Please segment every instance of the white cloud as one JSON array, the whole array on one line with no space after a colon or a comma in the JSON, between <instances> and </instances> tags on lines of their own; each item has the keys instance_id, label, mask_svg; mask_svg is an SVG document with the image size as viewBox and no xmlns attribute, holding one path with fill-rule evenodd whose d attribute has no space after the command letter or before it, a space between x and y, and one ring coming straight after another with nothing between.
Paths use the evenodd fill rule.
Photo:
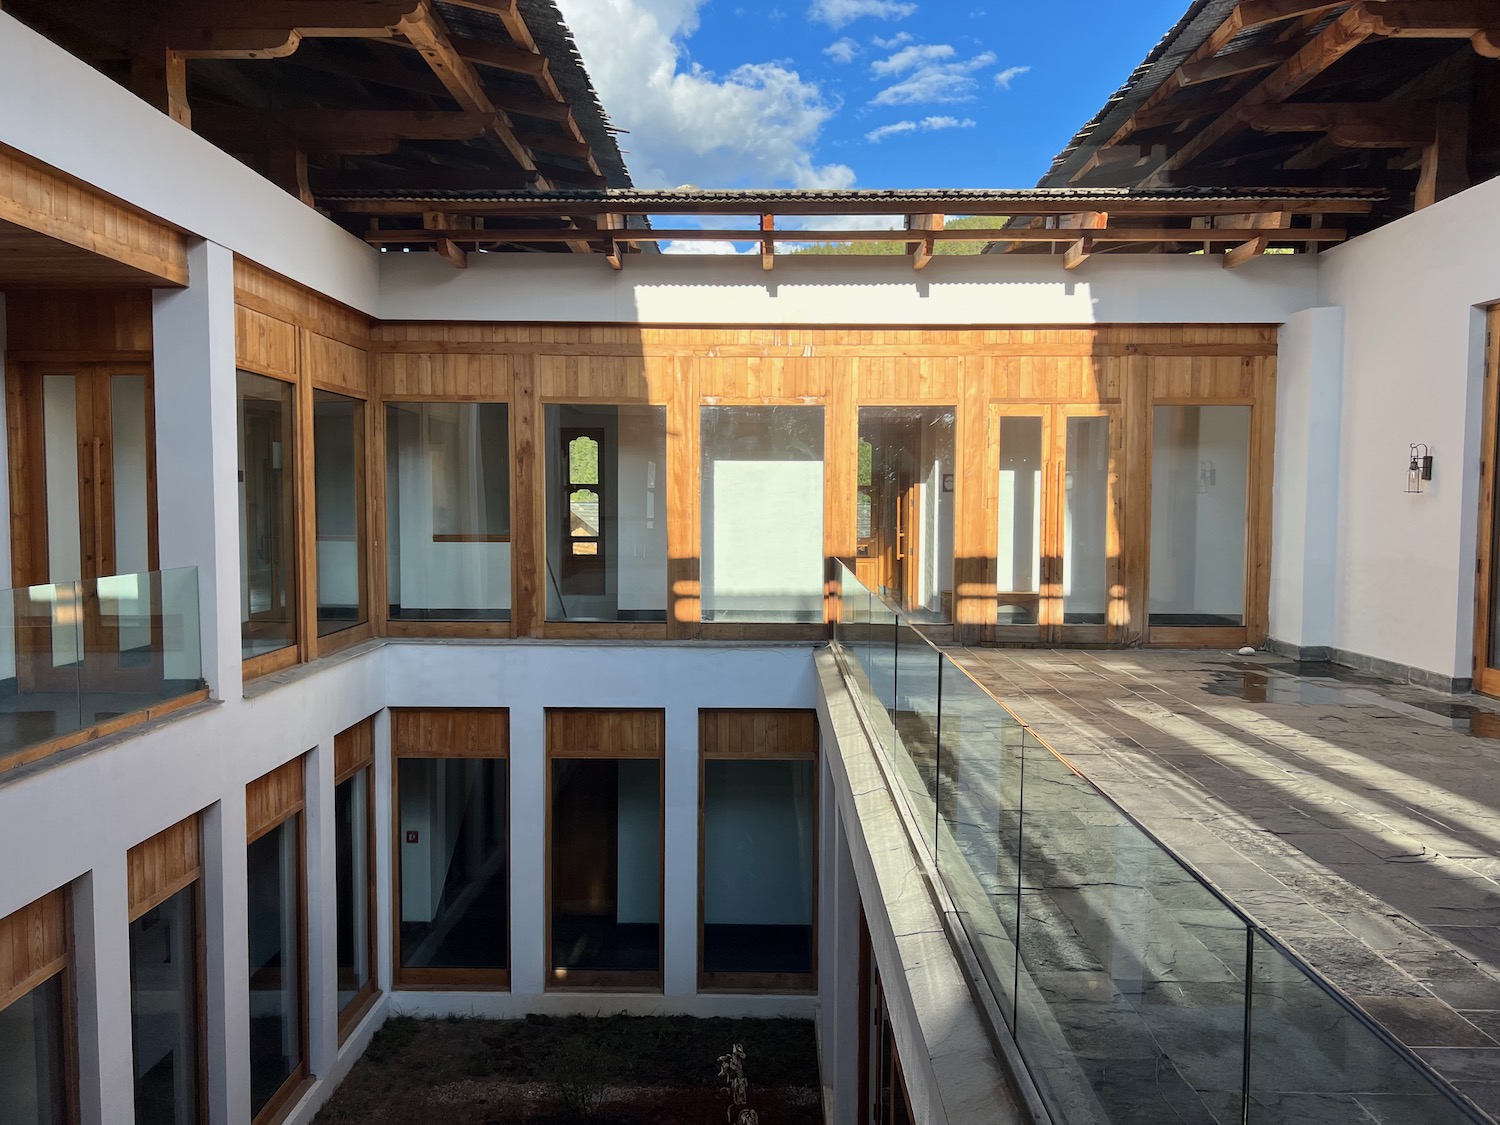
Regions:
<instances>
[{"instance_id":1,"label":"white cloud","mask_svg":"<svg viewBox=\"0 0 1500 1125\"><path fill-rule=\"evenodd\" d=\"M890 136L917 131L918 126L914 121L904 120L878 127L864 134L866 141L872 143L879 143Z\"/></svg>"},{"instance_id":2,"label":"white cloud","mask_svg":"<svg viewBox=\"0 0 1500 1125\"><path fill-rule=\"evenodd\" d=\"M995 84L1001 89L1009 90L1014 79L1029 72L1031 66L1011 66L994 75Z\"/></svg>"},{"instance_id":3,"label":"white cloud","mask_svg":"<svg viewBox=\"0 0 1500 1125\"><path fill-rule=\"evenodd\" d=\"M836 30L857 19L868 17L883 19L900 19L915 13L918 5L901 0L813 0L808 14L810 19L825 23Z\"/></svg>"},{"instance_id":4,"label":"white cloud","mask_svg":"<svg viewBox=\"0 0 1500 1125\"><path fill-rule=\"evenodd\" d=\"M927 45L919 47L908 47L884 60L872 64L872 72L878 75L906 74L902 80L880 91L870 103L874 105L895 105L962 102L973 99L976 82L972 74L994 64L996 56L988 50L967 60L954 60L954 50L948 45Z\"/></svg>"},{"instance_id":5,"label":"white cloud","mask_svg":"<svg viewBox=\"0 0 1500 1125\"><path fill-rule=\"evenodd\" d=\"M929 131L937 131L958 128L970 128L975 126L976 122L971 118L958 119L952 116L943 115L939 116L930 116L923 119L920 124L923 129Z\"/></svg>"},{"instance_id":6,"label":"white cloud","mask_svg":"<svg viewBox=\"0 0 1500 1125\"><path fill-rule=\"evenodd\" d=\"M913 41L913 37L909 32L903 31L887 39L876 36L872 38L873 45L881 49L892 50Z\"/></svg>"},{"instance_id":7,"label":"white cloud","mask_svg":"<svg viewBox=\"0 0 1500 1125\"><path fill-rule=\"evenodd\" d=\"M852 186L855 174L844 164L815 162L814 152L822 127L839 110L839 102L780 62L749 63L721 76L687 61L683 44L698 28L698 12L705 0L558 0L563 15L575 37L586 66L614 123L628 131L629 165L635 184L648 187L669 187L689 182L708 187L739 186L838 188Z\"/></svg>"},{"instance_id":8,"label":"white cloud","mask_svg":"<svg viewBox=\"0 0 1500 1125\"><path fill-rule=\"evenodd\" d=\"M746 255L759 253L758 245L750 245L743 249L738 248L733 241L707 240L680 240L660 243L660 253L678 255L710 254L715 255Z\"/></svg>"},{"instance_id":9,"label":"white cloud","mask_svg":"<svg viewBox=\"0 0 1500 1125\"><path fill-rule=\"evenodd\" d=\"M855 56L861 53L861 49L856 41L845 36L824 48L822 53L837 63L846 64L852 61Z\"/></svg>"}]
</instances>

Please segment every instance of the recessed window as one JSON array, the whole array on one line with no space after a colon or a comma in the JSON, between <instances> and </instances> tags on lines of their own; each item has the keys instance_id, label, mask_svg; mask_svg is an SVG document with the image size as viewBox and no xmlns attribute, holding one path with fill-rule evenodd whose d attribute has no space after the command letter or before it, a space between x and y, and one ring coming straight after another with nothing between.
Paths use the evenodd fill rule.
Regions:
<instances>
[{"instance_id":1,"label":"recessed window","mask_svg":"<svg viewBox=\"0 0 1500 1125\"><path fill-rule=\"evenodd\" d=\"M1039 415L1003 415L999 420L999 458L997 572L998 607L997 625L1038 625L1042 576L1043 494L1043 418Z\"/></svg>"},{"instance_id":2,"label":"recessed window","mask_svg":"<svg viewBox=\"0 0 1500 1125\"><path fill-rule=\"evenodd\" d=\"M547 619L557 621L666 621L665 407L549 404L545 409L547 461Z\"/></svg>"},{"instance_id":3,"label":"recessed window","mask_svg":"<svg viewBox=\"0 0 1500 1125\"><path fill-rule=\"evenodd\" d=\"M10 1125L67 1125L77 1108L74 1091L68 1076L74 1046L69 1034L71 991L66 889L54 892L0 921L0 947L10 954L0 958L0 998L7 998L0 1010L0 1121Z\"/></svg>"},{"instance_id":4,"label":"recessed window","mask_svg":"<svg viewBox=\"0 0 1500 1125\"><path fill-rule=\"evenodd\" d=\"M550 775L549 834L550 986L555 987L612 988L657 988L661 987L662 841L662 757L664 746L664 713L660 711L548 711L547 736Z\"/></svg>"},{"instance_id":5,"label":"recessed window","mask_svg":"<svg viewBox=\"0 0 1500 1125\"><path fill-rule=\"evenodd\" d=\"M313 390L313 407L318 635L325 636L368 621L365 581L365 480L364 403L357 399L320 390Z\"/></svg>"},{"instance_id":6,"label":"recessed window","mask_svg":"<svg viewBox=\"0 0 1500 1125\"><path fill-rule=\"evenodd\" d=\"M375 950L373 862L373 719L367 719L335 736L335 777L334 800L337 997L340 1038L344 1038L378 992L374 972Z\"/></svg>"},{"instance_id":7,"label":"recessed window","mask_svg":"<svg viewBox=\"0 0 1500 1125\"><path fill-rule=\"evenodd\" d=\"M296 597L295 466L293 384L242 371L238 373L238 436L240 509L242 654L246 660L288 647L296 642Z\"/></svg>"},{"instance_id":8,"label":"recessed window","mask_svg":"<svg viewBox=\"0 0 1500 1125\"><path fill-rule=\"evenodd\" d=\"M756 406L752 407L703 407L701 422L701 609L703 621L784 622L819 622L823 621L824 549L824 411L820 406Z\"/></svg>"},{"instance_id":9,"label":"recessed window","mask_svg":"<svg viewBox=\"0 0 1500 1125\"><path fill-rule=\"evenodd\" d=\"M508 413L505 403L388 403L387 408L387 550L390 617L396 620L449 620L500 621L510 619L511 547Z\"/></svg>"}]
</instances>

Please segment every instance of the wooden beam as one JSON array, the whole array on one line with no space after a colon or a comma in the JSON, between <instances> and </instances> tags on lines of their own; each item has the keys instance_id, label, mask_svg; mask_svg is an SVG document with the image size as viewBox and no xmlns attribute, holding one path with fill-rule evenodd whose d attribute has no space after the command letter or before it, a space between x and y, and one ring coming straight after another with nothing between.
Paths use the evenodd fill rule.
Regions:
<instances>
[{"instance_id":1,"label":"wooden beam","mask_svg":"<svg viewBox=\"0 0 1500 1125\"><path fill-rule=\"evenodd\" d=\"M922 215L909 216L908 224L910 228L928 232L925 237L912 245L913 266L915 270L923 270L935 257L937 240L933 232L945 229L946 215L935 213Z\"/></svg>"},{"instance_id":2,"label":"wooden beam","mask_svg":"<svg viewBox=\"0 0 1500 1125\"><path fill-rule=\"evenodd\" d=\"M424 0L258 0L237 3L229 0L173 5L161 19L167 47L190 58L279 58L294 53L303 38L390 38L396 34L395 27L417 9Z\"/></svg>"},{"instance_id":3,"label":"wooden beam","mask_svg":"<svg viewBox=\"0 0 1500 1125\"><path fill-rule=\"evenodd\" d=\"M1375 35L1396 38L1468 38L1500 28L1500 14L1491 0L1384 0L1384 2L1370 4L1370 13L1375 23Z\"/></svg>"},{"instance_id":4,"label":"wooden beam","mask_svg":"<svg viewBox=\"0 0 1500 1125\"><path fill-rule=\"evenodd\" d=\"M548 152L577 159L588 159L592 154L592 150L588 143L568 137L562 137L531 133L516 134L523 145L534 152Z\"/></svg>"},{"instance_id":5,"label":"wooden beam","mask_svg":"<svg viewBox=\"0 0 1500 1125\"><path fill-rule=\"evenodd\" d=\"M1095 211L1060 217L1058 225L1059 230L1080 229L1094 231L1102 230L1107 227L1108 213ZM1095 248L1097 241L1094 236L1085 236L1069 244L1063 255L1063 265L1066 270L1072 270L1084 263Z\"/></svg>"},{"instance_id":6,"label":"wooden beam","mask_svg":"<svg viewBox=\"0 0 1500 1125\"><path fill-rule=\"evenodd\" d=\"M295 148L307 153L353 155L376 155L394 152L404 140L470 140L483 135L491 122L483 114L396 110L325 110L267 111L238 108L202 107L195 114L197 130L232 152L267 152L282 148Z\"/></svg>"},{"instance_id":7,"label":"wooden beam","mask_svg":"<svg viewBox=\"0 0 1500 1125\"><path fill-rule=\"evenodd\" d=\"M463 59L472 64L526 75L536 78L548 70L548 59L540 53L507 45L454 37L453 45Z\"/></svg>"},{"instance_id":8,"label":"wooden beam","mask_svg":"<svg viewBox=\"0 0 1500 1125\"><path fill-rule=\"evenodd\" d=\"M1408 148L1432 144L1436 128L1436 108L1431 105L1409 105L1386 103L1304 103L1261 106L1247 111L1244 120L1249 129L1267 133L1327 133L1334 144L1347 148Z\"/></svg>"},{"instance_id":9,"label":"wooden beam","mask_svg":"<svg viewBox=\"0 0 1500 1125\"><path fill-rule=\"evenodd\" d=\"M1272 231L1284 229L1290 227L1290 214L1279 213L1254 216L1253 227L1265 228L1266 233L1257 235L1233 247L1224 255L1223 266L1227 269L1236 268L1246 262L1262 256L1269 247L1273 236Z\"/></svg>"},{"instance_id":10,"label":"wooden beam","mask_svg":"<svg viewBox=\"0 0 1500 1125\"><path fill-rule=\"evenodd\" d=\"M459 246L451 239L444 237L438 237L434 244L435 251L456 269L465 269L467 265L467 252Z\"/></svg>"},{"instance_id":11,"label":"wooden beam","mask_svg":"<svg viewBox=\"0 0 1500 1125\"><path fill-rule=\"evenodd\" d=\"M187 92L186 57L180 52L169 49L163 43L148 55L140 54L132 56L130 70L130 90L186 128L191 128L191 114Z\"/></svg>"},{"instance_id":12,"label":"wooden beam","mask_svg":"<svg viewBox=\"0 0 1500 1125\"><path fill-rule=\"evenodd\" d=\"M1184 88L1225 78L1267 69L1281 65L1291 53L1285 44L1268 44L1261 46L1253 47L1193 62L1184 63L1178 70L1179 85Z\"/></svg>"},{"instance_id":13,"label":"wooden beam","mask_svg":"<svg viewBox=\"0 0 1500 1125\"><path fill-rule=\"evenodd\" d=\"M491 94L490 99L497 109L512 115L516 114L558 122L569 122L572 118L572 108L566 101L555 101L542 98L500 94Z\"/></svg>"},{"instance_id":14,"label":"wooden beam","mask_svg":"<svg viewBox=\"0 0 1500 1125\"><path fill-rule=\"evenodd\" d=\"M269 179L308 206L315 206L315 198L309 184L307 155L304 150L293 148L276 148L269 153L268 174Z\"/></svg>"},{"instance_id":15,"label":"wooden beam","mask_svg":"<svg viewBox=\"0 0 1500 1125\"><path fill-rule=\"evenodd\" d=\"M760 228L763 236L761 242L762 267L764 271L771 271L774 266L775 240L764 236L775 229L773 214L761 215Z\"/></svg>"},{"instance_id":16,"label":"wooden beam","mask_svg":"<svg viewBox=\"0 0 1500 1125\"><path fill-rule=\"evenodd\" d=\"M1469 124L1467 107L1458 103L1437 106L1433 141L1423 149L1418 182L1414 196L1414 209L1422 209L1467 188L1469 184L1468 168Z\"/></svg>"}]
</instances>

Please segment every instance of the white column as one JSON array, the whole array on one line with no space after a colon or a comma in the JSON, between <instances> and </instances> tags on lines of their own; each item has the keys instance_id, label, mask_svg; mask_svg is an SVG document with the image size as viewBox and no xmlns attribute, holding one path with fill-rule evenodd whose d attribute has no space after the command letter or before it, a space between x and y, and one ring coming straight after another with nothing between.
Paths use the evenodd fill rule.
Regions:
<instances>
[{"instance_id":1,"label":"white column","mask_svg":"<svg viewBox=\"0 0 1500 1125\"><path fill-rule=\"evenodd\" d=\"M392 989L394 945L392 932L394 875L392 860L394 850L392 837L394 818L391 799L393 786L390 728L390 711L383 709L375 715L374 734L374 758L372 776L374 787L374 822L371 826L374 854L376 909L376 980L383 994L389 995ZM382 660L394 650L387 648L382 655Z\"/></svg>"},{"instance_id":2,"label":"white column","mask_svg":"<svg viewBox=\"0 0 1500 1125\"><path fill-rule=\"evenodd\" d=\"M219 699L237 698L242 691L239 584L240 569L233 254L219 245L203 241L189 252L189 287L153 295L158 532L162 568L194 566L198 569L201 650L204 676Z\"/></svg>"},{"instance_id":3,"label":"white column","mask_svg":"<svg viewBox=\"0 0 1500 1125\"><path fill-rule=\"evenodd\" d=\"M205 917L206 979L207 1056L210 1121L213 1125L239 1125L250 1120L249 968L246 827L245 803L241 789L239 799L214 804L203 815Z\"/></svg>"},{"instance_id":4,"label":"white column","mask_svg":"<svg viewBox=\"0 0 1500 1125\"><path fill-rule=\"evenodd\" d=\"M327 732L309 755L306 776L307 902L307 924L309 1020L309 1071L314 1077L332 1073L338 1055L336 840L335 836L333 732Z\"/></svg>"},{"instance_id":5,"label":"white column","mask_svg":"<svg viewBox=\"0 0 1500 1125\"><path fill-rule=\"evenodd\" d=\"M1318 307L1293 314L1279 332L1274 477L1270 637L1303 648L1326 648L1333 645L1337 566L1344 327L1344 310L1338 307Z\"/></svg>"},{"instance_id":6,"label":"white column","mask_svg":"<svg viewBox=\"0 0 1500 1125\"><path fill-rule=\"evenodd\" d=\"M666 710L665 781L664 898L663 937L664 959L664 991L667 996L689 997L697 993L698 937L698 827L699 823L698 714L695 708L677 707Z\"/></svg>"},{"instance_id":7,"label":"white column","mask_svg":"<svg viewBox=\"0 0 1500 1125\"><path fill-rule=\"evenodd\" d=\"M865 1014L860 1010L860 972L859 943L861 903L856 878L830 775L825 771L820 783L827 795L824 804L827 839L820 911L825 917L820 936L819 979L822 1083L831 1088L833 1105L832 1125L856 1125L859 1105L859 1028Z\"/></svg>"},{"instance_id":8,"label":"white column","mask_svg":"<svg viewBox=\"0 0 1500 1125\"><path fill-rule=\"evenodd\" d=\"M511 938L510 951L511 992L517 996L540 996L544 990L547 955L546 944L546 766L544 709L539 705L511 708L510 715L510 915Z\"/></svg>"},{"instance_id":9,"label":"white column","mask_svg":"<svg viewBox=\"0 0 1500 1125\"><path fill-rule=\"evenodd\" d=\"M129 951L128 946L128 883L125 856L121 853L102 857L92 872L72 883L72 897L76 982L81 1125L132 1125L134 1102Z\"/></svg>"}]
</instances>

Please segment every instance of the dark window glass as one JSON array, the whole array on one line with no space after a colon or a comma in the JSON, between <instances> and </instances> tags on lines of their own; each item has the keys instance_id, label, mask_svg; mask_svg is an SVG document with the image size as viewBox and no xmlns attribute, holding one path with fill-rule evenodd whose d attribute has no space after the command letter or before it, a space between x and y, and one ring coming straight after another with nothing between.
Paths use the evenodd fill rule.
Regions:
<instances>
[{"instance_id":1,"label":"dark window glass","mask_svg":"<svg viewBox=\"0 0 1500 1125\"><path fill-rule=\"evenodd\" d=\"M194 883L136 919L129 927L136 1124L141 1125L190 1125L200 1119L199 1028L198 1024L199 960L198 886Z\"/></svg>"},{"instance_id":2,"label":"dark window glass","mask_svg":"<svg viewBox=\"0 0 1500 1125\"><path fill-rule=\"evenodd\" d=\"M240 491L242 652L246 659L294 644L296 617L294 498L293 386L284 382L242 371L238 372L238 415Z\"/></svg>"},{"instance_id":3,"label":"dark window glass","mask_svg":"<svg viewBox=\"0 0 1500 1125\"><path fill-rule=\"evenodd\" d=\"M252 1115L258 1114L303 1063L302 1024L302 972L300 938L301 866L300 815L288 819L248 846L248 923L250 986L250 1066Z\"/></svg>"},{"instance_id":4,"label":"dark window glass","mask_svg":"<svg viewBox=\"0 0 1500 1125\"><path fill-rule=\"evenodd\" d=\"M318 632L321 637L367 621L364 573L364 545L363 403L355 399L319 390L314 391L314 454Z\"/></svg>"},{"instance_id":5,"label":"dark window glass","mask_svg":"<svg viewBox=\"0 0 1500 1125\"><path fill-rule=\"evenodd\" d=\"M371 979L369 768L360 771L336 786L334 796L336 861L336 927L338 1008L342 1012Z\"/></svg>"},{"instance_id":6,"label":"dark window glass","mask_svg":"<svg viewBox=\"0 0 1500 1125\"><path fill-rule=\"evenodd\" d=\"M63 976L59 972L0 1011L0 1122L12 1125L66 1125L66 1089L63 1045L64 1027L64 1003Z\"/></svg>"}]
</instances>

